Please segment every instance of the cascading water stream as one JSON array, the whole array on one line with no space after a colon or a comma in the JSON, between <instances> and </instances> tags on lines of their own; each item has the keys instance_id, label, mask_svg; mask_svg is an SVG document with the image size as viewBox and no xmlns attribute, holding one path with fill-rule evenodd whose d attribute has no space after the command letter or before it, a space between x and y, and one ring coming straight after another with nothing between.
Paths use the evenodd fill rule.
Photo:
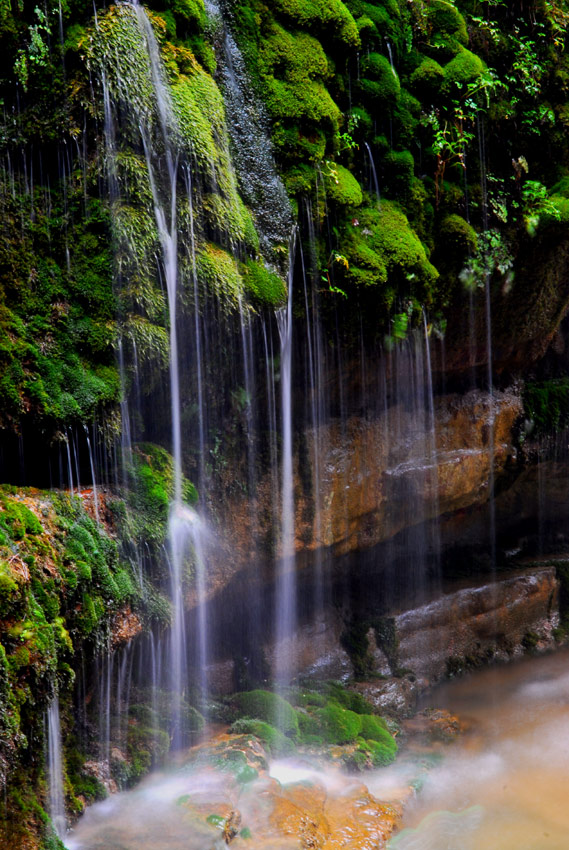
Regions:
<instances>
[{"instance_id":1,"label":"cascading water stream","mask_svg":"<svg viewBox=\"0 0 569 850\"><path fill-rule=\"evenodd\" d=\"M59 839L63 839L67 830L67 824L65 812L64 798L62 749L59 706L59 699L56 695L48 707L47 716L47 766L49 789L49 812L54 829Z\"/></svg>"},{"instance_id":2,"label":"cascading water stream","mask_svg":"<svg viewBox=\"0 0 569 850\"><path fill-rule=\"evenodd\" d=\"M295 529L294 524L294 494L292 442L292 300L294 265L297 235L295 230L292 237L289 252L289 276L287 305L279 310L276 315L281 347L281 365L280 372L281 394L282 457L281 464L281 554L278 570L276 592L276 645L275 682L278 690L282 689L290 680L292 640L296 623Z\"/></svg>"},{"instance_id":3,"label":"cascading water stream","mask_svg":"<svg viewBox=\"0 0 569 850\"><path fill-rule=\"evenodd\" d=\"M140 131L144 149L153 201L155 219L162 252L163 268L167 294L169 322L169 366L173 463L174 469L174 497L170 512L169 525L170 557L169 561L172 608L170 682L172 697L172 746L179 746L182 740L181 703L186 687L186 673L187 661L185 615L182 582L182 570L188 535L188 516L182 500L182 462L181 417L177 319L178 277L177 185L178 175L178 157L172 146L172 136L175 132L175 120L169 92L165 81L157 43L146 13L140 5L134 3L133 8L136 14L140 31L146 45L166 162L166 187L169 209L160 197L159 186L164 174L156 169L150 129L144 121L140 121Z\"/></svg>"},{"instance_id":4,"label":"cascading water stream","mask_svg":"<svg viewBox=\"0 0 569 850\"><path fill-rule=\"evenodd\" d=\"M98 496L96 480L94 459L87 425L84 425L88 449L90 466L92 478L93 492L93 500L95 516L97 525L99 525L99 515Z\"/></svg>"},{"instance_id":5,"label":"cascading water stream","mask_svg":"<svg viewBox=\"0 0 569 850\"><path fill-rule=\"evenodd\" d=\"M376 168L372 152L369 144L365 141L365 146L367 151L370 163L370 167L372 176L373 184L378 205L381 203L380 191L379 186Z\"/></svg>"}]
</instances>

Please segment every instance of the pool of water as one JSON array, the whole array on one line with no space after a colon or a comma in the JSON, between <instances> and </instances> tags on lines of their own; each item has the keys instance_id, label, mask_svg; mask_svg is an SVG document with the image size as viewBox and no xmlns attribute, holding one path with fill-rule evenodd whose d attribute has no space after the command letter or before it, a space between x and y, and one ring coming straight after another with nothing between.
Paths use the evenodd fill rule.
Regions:
<instances>
[{"instance_id":1,"label":"pool of water","mask_svg":"<svg viewBox=\"0 0 569 850\"><path fill-rule=\"evenodd\" d=\"M406 804L404 830L390 840L389 850L569 850L569 653L563 652L489 670L440 686L429 698L429 705L450 710L464 721L468 730L453 744L446 747L441 762L424 774L413 760L405 759L389 768L357 776L344 776L338 771L323 772L290 762L273 764L272 775L241 793L224 777L206 769L152 775L134 791L116 795L88 810L65 841L69 850L207 850L226 846L216 826L199 817L200 810L226 813L236 807L260 828L264 812L260 803L270 783L278 780L284 785L308 780L321 786L329 797L347 795L355 785L364 782L379 800L396 801L412 779L422 774L422 790ZM298 836L284 840L260 842L264 849L300 847ZM238 838L235 847L256 846L256 842ZM351 842L349 848L355 850L361 845Z\"/></svg>"},{"instance_id":2,"label":"pool of water","mask_svg":"<svg viewBox=\"0 0 569 850\"><path fill-rule=\"evenodd\" d=\"M467 722L469 729L446 753L440 765L428 773L420 793L406 808L405 829L388 844L394 850L569 850L569 653L561 652L554 655L523 661L509 666L490 669L440 687L429 699L429 704L450 710ZM389 774L370 782L370 788L381 795L381 784L390 782Z\"/></svg>"}]
</instances>

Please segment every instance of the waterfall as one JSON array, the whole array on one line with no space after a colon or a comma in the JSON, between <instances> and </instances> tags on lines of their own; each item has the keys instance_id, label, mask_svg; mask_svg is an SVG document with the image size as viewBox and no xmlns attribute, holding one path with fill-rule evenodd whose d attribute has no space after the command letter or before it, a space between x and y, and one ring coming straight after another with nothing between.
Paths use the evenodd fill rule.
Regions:
<instances>
[{"instance_id":1,"label":"waterfall","mask_svg":"<svg viewBox=\"0 0 569 850\"><path fill-rule=\"evenodd\" d=\"M134 6L140 29L146 44L166 161L166 173L156 171L149 127L142 121L140 128L152 194L155 220L162 250L163 270L166 283L169 321L169 366L172 442L172 451L174 467L174 496L170 514L168 532L170 547L169 561L173 617L171 631L171 677L173 746L179 746L183 738L181 711L181 701L186 689L187 653L182 571L188 540L194 524L194 514L184 506L182 498L182 450L180 384L177 317L178 289L178 232L177 209L178 154L173 148L173 139L177 134L174 112L166 82L156 40L146 13L138 4ZM166 197L169 201L169 207L161 199L159 191L160 179L166 176Z\"/></svg>"},{"instance_id":2,"label":"waterfall","mask_svg":"<svg viewBox=\"0 0 569 850\"><path fill-rule=\"evenodd\" d=\"M49 787L49 812L54 829L59 839L63 839L66 833L67 827L64 801L63 766L59 706L59 700L57 695L49 705L47 712L47 737L48 741L47 754L47 768Z\"/></svg>"},{"instance_id":3,"label":"waterfall","mask_svg":"<svg viewBox=\"0 0 569 850\"><path fill-rule=\"evenodd\" d=\"M289 288L287 305L276 312L281 348L281 367L280 371L281 397L282 455L281 468L281 556L278 568L276 595L276 652L275 679L277 688L282 688L290 680L291 666L291 652L296 620L295 530L292 429L292 301L294 265L296 242L296 231L291 239L289 259ZM284 648L290 641L290 649Z\"/></svg>"},{"instance_id":4,"label":"waterfall","mask_svg":"<svg viewBox=\"0 0 569 850\"><path fill-rule=\"evenodd\" d=\"M373 186L377 200L379 206L381 200L379 186L376 169L372 152L369 144L365 141L365 146L369 157L370 163L371 172L373 181Z\"/></svg>"},{"instance_id":5,"label":"waterfall","mask_svg":"<svg viewBox=\"0 0 569 850\"><path fill-rule=\"evenodd\" d=\"M93 492L93 500L95 516L97 525L99 524L99 514L98 497L96 481L95 468L92 449L87 425L84 425L88 449L90 466L92 478Z\"/></svg>"}]
</instances>

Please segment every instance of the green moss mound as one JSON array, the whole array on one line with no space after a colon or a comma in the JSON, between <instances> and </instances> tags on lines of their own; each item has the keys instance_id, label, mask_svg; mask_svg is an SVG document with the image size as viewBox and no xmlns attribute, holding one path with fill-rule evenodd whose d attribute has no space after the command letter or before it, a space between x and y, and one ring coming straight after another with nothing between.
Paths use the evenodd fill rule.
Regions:
<instances>
[{"instance_id":1,"label":"green moss mound","mask_svg":"<svg viewBox=\"0 0 569 850\"><path fill-rule=\"evenodd\" d=\"M327 743L340 745L355 741L361 730L361 719L359 715L352 711L344 708L337 703L331 701L325 708L318 709L315 713L319 721L323 738Z\"/></svg>"},{"instance_id":2,"label":"green moss mound","mask_svg":"<svg viewBox=\"0 0 569 850\"><path fill-rule=\"evenodd\" d=\"M327 697L337 702L344 707L360 715L369 715L373 712L373 707L370 702L363 697L358 691L347 688L341 684L336 682L330 682L326 688Z\"/></svg>"},{"instance_id":3,"label":"green moss mound","mask_svg":"<svg viewBox=\"0 0 569 850\"><path fill-rule=\"evenodd\" d=\"M363 200L363 195L360 185L353 175L344 167L337 163L328 163L328 166L324 173L324 181L327 200L337 205L357 207L361 205Z\"/></svg>"},{"instance_id":4,"label":"green moss mound","mask_svg":"<svg viewBox=\"0 0 569 850\"><path fill-rule=\"evenodd\" d=\"M269 268L261 260L248 260L240 265L240 270L245 289L252 299L268 306L276 307L285 302L287 293L285 284L281 277Z\"/></svg>"},{"instance_id":5,"label":"green moss mound","mask_svg":"<svg viewBox=\"0 0 569 850\"><path fill-rule=\"evenodd\" d=\"M485 67L483 62L477 55L466 49L462 48L458 54L449 62L444 67L444 82L442 88L443 93L452 93L462 89L464 85L476 81L484 71Z\"/></svg>"},{"instance_id":6,"label":"green moss mound","mask_svg":"<svg viewBox=\"0 0 569 850\"><path fill-rule=\"evenodd\" d=\"M412 91L419 97L428 103L435 102L445 81L445 73L443 67L434 59L426 57L411 75L409 83Z\"/></svg>"},{"instance_id":7,"label":"green moss mound","mask_svg":"<svg viewBox=\"0 0 569 850\"><path fill-rule=\"evenodd\" d=\"M343 244L348 265L344 275L357 285L378 286L389 282L389 287L381 290L383 303L390 307L395 290L410 291L428 303L433 295L438 272L428 259L425 248L407 220L399 205L391 201L382 200L379 207L359 208L357 218L348 223L345 229Z\"/></svg>"},{"instance_id":8,"label":"green moss mound","mask_svg":"<svg viewBox=\"0 0 569 850\"><path fill-rule=\"evenodd\" d=\"M299 732L299 728L297 714L290 703L277 694L262 690L254 690L234 695L231 700L241 716L264 721L278 728L288 737L297 740Z\"/></svg>"},{"instance_id":9,"label":"green moss mound","mask_svg":"<svg viewBox=\"0 0 569 850\"><path fill-rule=\"evenodd\" d=\"M393 106L398 99L400 94L400 82L393 70L389 60L386 56L378 53L371 53L362 61L361 76L358 86L364 98L368 99L377 106Z\"/></svg>"},{"instance_id":10,"label":"green moss mound","mask_svg":"<svg viewBox=\"0 0 569 850\"><path fill-rule=\"evenodd\" d=\"M359 749L370 757L372 765L376 767L386 766L392 763L396 757L398 748L394 739L390 737L390 743L386 742L380 742L373 740L368 740L359 745Z\"/></svg>"},{"instance_id":11,"label":"green moss mound","mask_svg":"<svg viewBox=\"0 0 569 850\"><path fill-rule=\"evenodd\" d=\"M360 45L360 41L358 28L348 8L339 0L274 0L272 5L275 12L291 21L295 26L310 29L316 26L326 38L332 38L340 41L348 47L357 49Z\"/></svg>"},{"instance_id":12,"label":"green moss mound","mask_svg":"<svg viewBox=\"0 0 569 850\"><path fill-rule=\"evenodd\" d=\"M294 746L291 740L279 730L270 724L263 721L246 718L241 718L231 726L230 731L233 734L251 734L260 739L273 757L289 754L294 751Z\"/></svg>"},{"instance_id":13,"label":"green moss mound","mask_svg":"<svg viewBox=\"0 0 569 850\"><path fill-rule=\"evenodd\" d=\"M452 46L454 42L464 46L468 44L468 33L465 20L457 8L451 3L444 0L430 0L426 5L429 24L432 29L432 38L436 45Z\"/></svg>"},{"instance_id":14,"label":"green moss mound","mask_svg":"<svg viewBox=\"0 0 569 850\"><path fill-rule=\"evenodd\" d=\"M293 34L276 24L267 38L262 42L259 52L259 70L265 84L267 105L273 117L290 121L304 120L310 124L323 124L334 131L339 127L340 111L328 92L324 84L330 73L327 57L320 43L310 35L301 32Z\"/></svg>"}]
</instances>

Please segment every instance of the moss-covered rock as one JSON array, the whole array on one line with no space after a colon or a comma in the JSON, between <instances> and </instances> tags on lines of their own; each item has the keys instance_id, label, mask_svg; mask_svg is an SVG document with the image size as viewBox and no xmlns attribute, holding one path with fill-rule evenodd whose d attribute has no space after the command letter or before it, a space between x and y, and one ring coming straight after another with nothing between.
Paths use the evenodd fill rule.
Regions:
<instances>
[{"instance_id":1,"label":"moss-covered rock","mask_svg":"<svg viewBox=\"0 0 569 850\"><path fill-rule=\"evenodd\" d=\"M271 307L276 307L282 304L286 299L286 287L281 277L269 268L260 260L248 260L240 266L241 275L245 290L253 300Z\"/></svg>"},{"instance_id":2,"label":"moss-covered rock","mask_svg":"<svg viewBox=\"0 0 569 850\"><path fill-rule=\"evenodd\" d=\"M361 76L358 86L364 98L369 99L374 105L386 107L394 105L399 98L400 90L400 82L390 63L389 59L380 53L371 53L362 61Z\"/></svg>"},{"instance_id":3,"label":"moss-covered rock","mask_svg":"<svg viewBox=\"0 0 569 850\"><path fill-rule=\"evenodd\" d=\"M294 746L290 738L285 735L278 729L264 721L247 718L241 718L233 723L230 729L230 733L239 735L248 734L253 735L261 741L269 753L274 757L285 755L289 754L294 751Z\"/></svg>"},{"instance_id":4,"label":"moss-covered rock","mask_svg":"<svg viewBox=\"0 0 569 850\"><path fill-rule=\"evenodd\" d=\"M434 59L427 56L413 72L410 77L409 84L412 91L420 98L428 103L436 102L442 86L445 81L445 72L442 66Z\"/></svg>"},{"instance_id":5,"label":"moss-covered rock","mask_svg":"<svg viewBox=\"0 0 569 850\"><path fill-rule=\"evenodd\" d=\"M444 66L444 81L442 87L443 93L453 94L462 89L465 85L476 81L484 71L484 62L475 54L464 48L462 48L453 59Z\"/></svg>"},{"instance_id":6,"label":"moss-covered rock","mask_svg":"<svg viewBox=\"0 0 569 850\"><path fill-rule=\"evenodd\" d=\"M344 708L336 702L330 701L326 707L317 710L315 713L319 721L323 739L328 743L341 745L355 741L361 730L361 716L352 711Z\"/></svg>"},{"instance_id":7,"label":"moss-covered rock","mask_svg":"<svg viewBox=\"0 0 569 850\"><path fill-rule=\"evenodd\" d=\"M356 207L360 206L363 200L363 196L361 188L358 182L352 174L344 167L338 163L328 162L324 174L324 182L327 200L332 203L342 206L347 206Z\"/></svg>"},{"instance_id":8,"label":"moss-covered rock","mask_svg":"<svg viewBox=\"0 0 569 850\"><path fill-rule=\"evenodd\" d=\"M273 7L276 13L288 19L295 26L310 29L314 27L320 30L328 38L332 38L341 42L349 48L358 48L360 44L359 32L351 13L341 0L275 0Z\"/></svg>"},{"instance_id":9,"label":"moss-covered rock","mask_svg":"<svg viewBox=\"0 0 569 850\"><path fill-rule=\"evenodd\" d=\"M294 740L298 739L299 729L297 714L291 704L279 695L272 692L261 690L254 690L233 695L231 702L237 710L240 716L264 721L277 728L288 737Z\"/></svg>"}]
</instances>

